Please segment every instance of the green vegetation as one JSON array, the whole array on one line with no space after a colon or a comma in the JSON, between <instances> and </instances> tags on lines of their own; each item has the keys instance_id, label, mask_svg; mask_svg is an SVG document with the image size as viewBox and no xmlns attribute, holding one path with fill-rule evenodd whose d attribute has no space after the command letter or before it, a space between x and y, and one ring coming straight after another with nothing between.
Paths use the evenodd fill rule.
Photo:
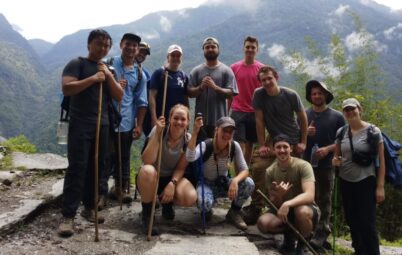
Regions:
<instances>
[{"instance_id":1,"label":"green vegetation","mask_svg":"<svg viewBox=\"0 0 402 255\"><path fill-rule=\"evenodd\" d=\"M282 64L289 69L298 85L297 89L302 96L305 92L304 87L307 81L311 79L319 79L325 82L333 92L335 97L332 107L336 109L341 109L341 103L345 98L354 97L361 102L363 109L363 119L376 125L391 136L394 140L402 141L402 133L398 132L398 128L402 125L402 119L399 113L402 109L402 105L398 101L399 95L387 95L385 87L386 79L384 72L378 63L379 51L372 35L365 30L359 18L355 13L348 11L354 22L357 36L359 41L359 47L349 50L338 35L332 35L327 54L322 52L311 38L306 38L308 53L294 52L289 56L285 56L282 60ZM386 183L386 201L377 208L377 224L381 237L389 241L394 241L402 238L402 222L400 215L402 208L402 190L396 190ZM337 235L344 235L349 232L344 219L340 201L337 203ZM311 72L310 63L314 63L315 72Z\"/></svg>"},{"instance_id":2,"label":"green vegetation","mask_svg":"<svg viewBox=\"0 0 402 255\"><path fill-rule=\"evenodd\" d=\"M30 143L27 138L23 135L20 135L9 139L1 144L3 146L7 148L7 151L16 152L32 153L36 153L37 151L36 146Z\"/></svg>"}]
</instances>

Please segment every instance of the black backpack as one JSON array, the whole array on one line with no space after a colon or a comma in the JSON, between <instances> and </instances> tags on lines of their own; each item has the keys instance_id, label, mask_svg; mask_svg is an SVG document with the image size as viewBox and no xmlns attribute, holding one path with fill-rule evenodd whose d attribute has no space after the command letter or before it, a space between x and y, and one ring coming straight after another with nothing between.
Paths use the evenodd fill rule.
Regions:
<instances>
[{"instance_id":1,"label":"black backpack","mask_svg":"<svg viewBox=\"0 0 402 255\"><path fill-rule=\"evenodd\" d=\"M122 118L121 115L112 102L112 100L110 96L108 96L107 105L108 109L109 121L111 127L114 127L110 130L113 130L119 127ZM60 121L68 121L70 116L69 115L70 100L70 96L63 96L63 98L61 104L61 108ZM83 68L83 64L84 58L82 57L78 57L79 61L79 65L80 75L81 75ZM113 62L113 58L112 57L110 62L109 60L106 64L110 66Z\"/></svg>"}]
</instances>

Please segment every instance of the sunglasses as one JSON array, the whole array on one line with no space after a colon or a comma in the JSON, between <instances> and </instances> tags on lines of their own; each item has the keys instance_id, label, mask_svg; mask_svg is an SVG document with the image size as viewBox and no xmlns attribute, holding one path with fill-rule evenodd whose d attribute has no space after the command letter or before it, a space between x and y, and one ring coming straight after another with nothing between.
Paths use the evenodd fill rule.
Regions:
<instances>
[{"instance_id":1,"label":"sunglasses","mask_svg":"<svg viewBox=\"0 0 402 255\"><path fill-rule=\"evenodd\" d=\"M347 107L343 109L344 112L348 112L353 111L357 108L355 107Z\"/></svg>"}]
</instances>

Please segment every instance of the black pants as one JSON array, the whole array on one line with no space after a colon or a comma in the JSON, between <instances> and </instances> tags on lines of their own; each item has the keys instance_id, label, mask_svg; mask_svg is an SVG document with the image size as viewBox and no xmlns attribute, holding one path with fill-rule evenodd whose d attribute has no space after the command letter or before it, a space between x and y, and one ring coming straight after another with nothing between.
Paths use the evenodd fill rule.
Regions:
<instances>
[{"instance_id":1,"label":"black pants","mask_svg":"<svg viewBox=\"0 0 402 255\"><path fill-rule=\"evenodd\" d=\"M350 228L352 240L352 246L353 246L357 255L379 255L379 242L375 222L376 224L376 178L372 176L357 182L349 182L340 178L341 190L344 210L346 221Z\"/></svg>"},{"instance_id":2,"label":"black pants","mask_svg":"<svg viewBox=\"0 0 402 255\"><path fill-rule=\"evenodd\" d=\"M106 169L103 174L101 178L101 188L100 193L103 195L107 195L108 191L108 181L109 177L113 175L115 180L119 181L119 169L118 146L118 133L113 132L112 138L113 148L109 147L108 157L106 160ZM120 132L121 146L121 151L122 173L122 178L123 182L130 180L130 163L131 147L133 139L132 135L133 131L131 130L126 132Z\"/></svg>"},{"instance_id":3,"label":"black pants","mask_svg":"<svg viewBox=\"0 0 402 255\"><path fill-rule=\"evenodd\" d=\"M89 209L94 208L94 162L95 148L96 126L95 124L87 124L75 119L71 119L69 124L68 145L68 160L69 164L65 176L63 191L63 196L62 213L64 217L73 218L82 200L85 207ZM98 161L99 171L98 176L101 177L104 170L104 166L106 151L108 140L109 126L102 126L100 131L99 148L99 156Z\"/></svg>"}]
</instances>

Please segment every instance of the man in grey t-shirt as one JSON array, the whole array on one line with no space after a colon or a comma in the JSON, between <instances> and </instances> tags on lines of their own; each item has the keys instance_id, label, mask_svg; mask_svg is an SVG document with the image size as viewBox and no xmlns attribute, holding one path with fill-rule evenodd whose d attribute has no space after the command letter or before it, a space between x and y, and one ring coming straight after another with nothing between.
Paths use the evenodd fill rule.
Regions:
<instances>
[{"instance_id":1,"label":"man in grey t-shirt","mask_svg":"<svg viewBox=\"0 0 402 255\"><path fill-rule=\"evenodd\" d=\"M285 87L280 87L277 82L278 78L278 73L272 66L262 66L258 72L258 79L262 87L255 90L253 98L253 107L255 111L256 121L257 140L260 147L255 154L252 161L252 176L256 186L255 190L259 189L264 190L264 181L265 171L272 163L275 159L270 139L266 144L265 129L268 131L270 138L272 138L280 134L285 134L290 138L289 142L292 147L292 156L301 156L305 149L307 137L307 118L300 97L295 91ZM252 196L252 202L250 206L244 209L245 221L248 224L255 224L258 217L264 204L263 198L255 191ZM300 127L296 119L296 115L300 123Z\"/></svg>"},{"instance_id":2,"label":"man in grey t-shirt","mask_svg":"<svg viewBox=\"0 0 402 255\"><path fill-rule=\"evenodd\" d=\"M218 60L219 52L219 45L218 40L212 37L208 37L203 42L203 46L202 46L206 62L195 67L190 74L188 90L188 95L191 97L196 97L195 113L202 113L204 121L204 135L202 131L200 135L202 139L207 137L212 138L214 133L215 125L214 127L216 121L223 116L228 116L227 100L238 94L237 84L232 70L227 66Z\"/></svg>"}]
</instances>

